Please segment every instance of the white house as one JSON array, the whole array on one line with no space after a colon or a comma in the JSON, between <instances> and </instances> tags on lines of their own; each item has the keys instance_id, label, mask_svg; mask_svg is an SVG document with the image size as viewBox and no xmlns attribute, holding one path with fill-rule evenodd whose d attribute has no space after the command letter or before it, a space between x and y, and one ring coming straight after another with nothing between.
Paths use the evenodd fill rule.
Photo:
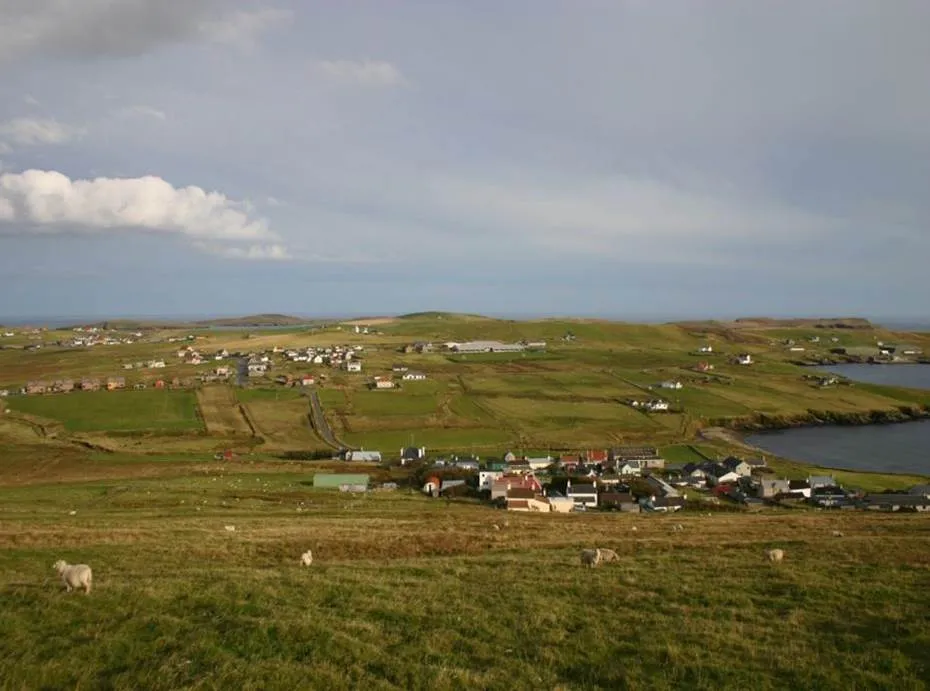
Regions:
<instances>
[{"instance_id":1,"label":"white house","mask_svg":"<svg viewBox=\"0 0 930 691\"><path fill-rule=\"evenodd\" d=\"M408 371L402 375L402 379L406 381L416 381L425 380L427 377L425 373L419 372Z\"/></svg>"},{"instance_id":2,"label":"white house","mask_svg":"<svg viewBox=\"0 0 930 691\"><path fill-rule=\"evenodd\" d=\"M573 485L570 479L567 483L566 492L567 496L572 499L576 510L585 510L589 508L597 508L598 504L598 497L596 481L592 484L579 484Z\"/></svg>"},{"instance_id":3,"label":"white house","mask_svg":"<svg viewBox=\"0 0 930 691\"><path fill-rule=\"evenodd\" d=\"M356 360L346 362L345 367L347 372L362 372L362 365L361 361Z\"/></svg>"},{"instance_id":4,"label":"white house","mask_svg":"<svg viewBox=\"0 0 930 691\"><path fill-rule=\"evenodd\" d=\"M699 348L699 352L705 354L714 352L712 346L708 345L704 345Z\"/></svg>"},{"instance_id":5,"label":"white house","mask_svg":"<svg viewBox=\"0 0 930 691\"><path fill-rule=\"evenodd\" d=\"M363 462L376 462L380 463L382 459L380 451L353 450L355 451L348 451L345 457L346 461Z\"/></svg>"},{"instance_id":6,"label":"white house","mask_svg":"<svg viewBox=\"0 0 930 691\"><path fill-rule=\"evenodd\" d=\"M751 355L747 353L737 355L736 362L740 365L749 365L753 364L753 360Z\"/></svg>"},{"instance_id":7,"label":"white house","mask_svg":"<svg viewBox=\"0 0 930 691\"><path fill-rule=\"evenodd\" d=\"M681 382L676 380L670 380L668 381L664 381L660 384L661 388L666 389L680 390L684 387Z\"/></svg>"},{"instance_id":8,"label":"white house","mask_svg":"<svg viewBox=\"0 0 930 691\"><path fill-rule=\"evenodd\" d=\"M478 489L490 491L495 480L503 476L503 471L479 471L478 476Z\"/></svg>"}]
</instances>

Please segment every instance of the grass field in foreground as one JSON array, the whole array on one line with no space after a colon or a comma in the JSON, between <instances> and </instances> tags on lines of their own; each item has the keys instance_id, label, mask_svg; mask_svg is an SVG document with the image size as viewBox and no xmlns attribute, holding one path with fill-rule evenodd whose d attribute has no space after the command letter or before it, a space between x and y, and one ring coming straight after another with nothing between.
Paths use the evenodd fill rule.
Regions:
<instances>
[{"instance_id":1,"label":"grass field in foreground","mask_svg":"<svg viewBox=\"0 0 930 691\"><path fill-rule=\"evenodd\" d=\"M75 432L96 431L137 431L152 430L171 431L200 430L204 427L197 415L195 393L191 391L163 390L80 392L67 394L40 396L21 396L8 399L8 405L14 410L49 419L60 421L67 430Z\"/></svg>"},{"instance_id":2,"label":"grass field in foreground","mask_svg":"<svg viewBox=\"0 0 930 691\"><path fill-rule=\"evenodd\" d=\"M930 608L930 522L926 517L809 512L659 516L610 514L514 515L467 503L434 501L406 492L378 493L362 498L311 490L311 472L228 474L216 464L177 478L131 479L0 489L0 685L4 688L436 688L775 689L924 688L930 681L926 616ZM58 558L92 564L96 590L89 596L62 593L50 566ZM596 545L616 549L621 561L590 572L578 564L579 549ZM775 546L787 550L785 563L766 564L762 551ZM305 549L314 550L315 566L302 570L296 560Z\"/></svg>"}]
</instances>

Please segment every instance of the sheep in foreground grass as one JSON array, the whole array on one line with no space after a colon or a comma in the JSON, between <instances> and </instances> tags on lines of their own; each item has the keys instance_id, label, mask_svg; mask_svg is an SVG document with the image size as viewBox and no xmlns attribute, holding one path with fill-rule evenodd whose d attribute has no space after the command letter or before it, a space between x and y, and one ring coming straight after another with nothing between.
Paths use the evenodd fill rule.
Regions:
<instances>
[{"instance_id":1,"label":"sheep in foreground grass","mask_svg":"<svg viewBox=\"0 0 930 691\"><path fill-rule=\"evenodd\" d=\"M313 561L313 556L311 550L307 550L306 552L301 555L300 562L302 566L308 567L312 565Z\"/></svg>"},{"instance_id":2,"label":"sheep in foreground grass","mask_svg":"<svg viewBox=\"0 0 930 691\"><path fill-rule=\"evenodd\" d=\"M90 593L92 586L92 572L89 566L85 564L70 565L60 559L53 567L60 575L66 587L66 591L69 592L76 588L83 588L86 594Z\"/></svg>"},{"instance_id":3,"label":"sheep in foreground grass","mask_svg":"<svg viewBox=\"0 0 930 691\"><path fill-rule=\"evenodd\" d=\"M773 563L779 563L783 561L784 555L784 551L781 549L771 549L766 551L766 555L768 560Z\"/></svg>"},{"instance_id":4,"label":"sheep in foreground grass","mask_svg":"<svg viewBox=\"0 0 930 691\"><path fill-rule=\"evenodd\" d=\"M603 562L605 563L617 560L618 556L615 551L608 549L584 549L581 554L581 564L590 568L594 568Z\"/></svg>"},{"instance_id":5,"label":"sheep in foreground grass","mask_svg":"<svg viewBox=\"0 0 930 691\"><path fill-rule=\"evenodd\" d=\"M844 535L843 531L837 530L833 530L832 532L832 536L835 537L843 537Z\"/></svg>"}]
</instances>

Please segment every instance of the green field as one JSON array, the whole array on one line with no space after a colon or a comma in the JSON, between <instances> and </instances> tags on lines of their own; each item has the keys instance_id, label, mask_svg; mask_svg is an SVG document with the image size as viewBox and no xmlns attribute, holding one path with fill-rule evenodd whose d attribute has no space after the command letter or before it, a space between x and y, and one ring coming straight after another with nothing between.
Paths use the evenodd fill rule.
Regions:
<instances>
[{"instance_id":1,"label":"green field","mask_svg":"<svg viewBox=\"0 0 930 691\"><path fill-rule=\"evenodd\" d=\"M196 431L204 428L197 414L195 394L189 391L153 390L140 391L87 392L42 396L20 396L9 399L8 403L13 410L44 418L61 422L67 430L75 432L110 431L116 432L135 431Z\"/></svg>"},{"instance_id":2,"label":"green field","mask_svg":"<svg viewBox=\"0 0 930 691\"><path fill-rule=\"evenodd\" d=\"M389 688L422 689L486 688L771 689L924 688L930 680L926 615L930 608L925 517L810 513L765 515L685 514L672 518L602 514L558 516L505 515L469 502L440 502L404 492L377 493L362 499L312 489L312 472L295 473L292 466L205 465L199 471L178 461L176 476L0 488L4 517L0 532L0 684L5 688ZM94 593L64 595L50 565L59 558L92 565ZM578 551L589 546L611 547L621 560L592 571L579 566ZM776 545L787 552L785 564L766 564L763 551ZM314 552L314 566L302 569L297 559L308 548Z\"/></svg>"}]
</instances>

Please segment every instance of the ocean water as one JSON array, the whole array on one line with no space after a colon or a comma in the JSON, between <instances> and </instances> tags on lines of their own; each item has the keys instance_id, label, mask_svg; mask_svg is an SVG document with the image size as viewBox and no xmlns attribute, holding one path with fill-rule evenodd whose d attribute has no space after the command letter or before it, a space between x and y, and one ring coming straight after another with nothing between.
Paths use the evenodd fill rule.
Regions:
<instances>
[{"instance_id":1,"label":"ocean water","mask_svg":"<svg viewBox=\"0 0 930 691\"><path fill-rule=\"evenodd\" d=\"M746 442L780 456L839 469L910 473L930 475L930 419L899 424L856 426L830 426L792 429L760 433L748 436ZM853 364L822 368L857 381L930 390L930 365L879 365Z\"/></svg>"}]
</instances>

